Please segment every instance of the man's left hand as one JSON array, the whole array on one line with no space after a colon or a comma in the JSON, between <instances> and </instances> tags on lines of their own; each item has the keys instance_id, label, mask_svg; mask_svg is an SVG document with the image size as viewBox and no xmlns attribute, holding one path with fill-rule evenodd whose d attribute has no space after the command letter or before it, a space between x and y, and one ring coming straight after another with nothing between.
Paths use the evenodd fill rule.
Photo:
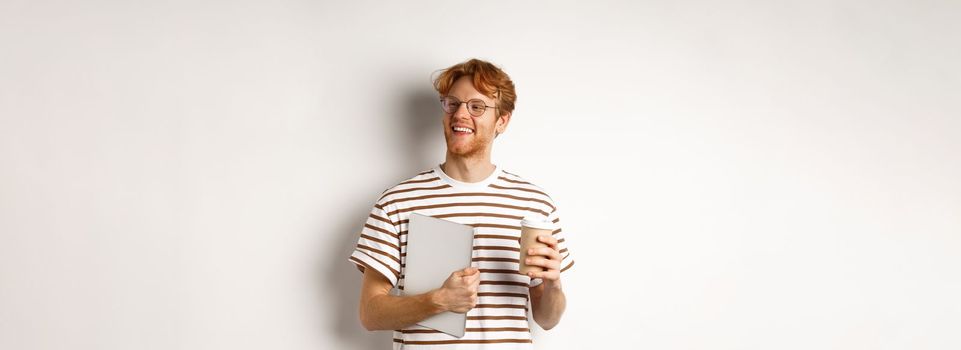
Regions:
<instances>
[{"instance_id":1,"label":"man's left hand","mask_svg":"<svg viewBox=\"0 0 961 350\"><path fill-rule=\"evenodd\" d=\"M554 283L559 282L560 276L560 266L562 259L561 255L557 248L558 241L553 236L547 235L542 235L537 237L538 241L547 245L548 247L530 248L525 263L530 266L539 266L545 268L547 271L539 272L529 272L528 276L532 278L541 278L546 282L550 282Z\"/></svg>"}]
</instances>

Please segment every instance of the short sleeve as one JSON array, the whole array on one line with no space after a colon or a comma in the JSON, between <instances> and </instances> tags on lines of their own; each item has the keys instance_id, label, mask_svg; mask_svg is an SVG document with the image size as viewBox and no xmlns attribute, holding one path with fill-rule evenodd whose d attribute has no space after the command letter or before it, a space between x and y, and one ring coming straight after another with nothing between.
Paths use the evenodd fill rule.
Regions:
<instances>
[{"instance_id":1,"label":"short sleeve","mask_svg":"<svg viewBox=\"0 0 961 350\"><path fill-rule=\"evenodd\" d=\"M568 247L568 243L565 237L566 235L562 227L563 226L557 208L548 215L548 220L554 223L555 228L551 235L559 241L557 247L562 258L560 266L560 271L563 277L563 273L571 268L574 264L574 260ZM530 283L530 287L535 287L543 282L541 278L533 278Z\"/></svg>"},{"instance_id":2,"label":"short sleeve","mask_svg":"<svg viewBox=\"0 0 961 350\"><path fill-rule=\"evenodd\" d=\"M357 244L349 259L362 273L367 269L373 269L384 275L391 283L396 288L400 275L401 265L400 238L398 225L391 221L381 205L377 204L373 207L360 233Z\"/></svg>"}]
</instances>

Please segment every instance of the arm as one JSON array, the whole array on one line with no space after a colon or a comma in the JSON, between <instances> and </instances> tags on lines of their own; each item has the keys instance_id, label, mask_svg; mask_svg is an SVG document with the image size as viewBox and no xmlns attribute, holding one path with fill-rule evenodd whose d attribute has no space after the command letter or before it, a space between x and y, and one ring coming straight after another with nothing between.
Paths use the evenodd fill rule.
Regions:
<instances>
[{"instance_id":1,"label":"arm","mask_svg":"<svg viewBox=\"0 0 961 350\"><path fill-rule=\"evenodd\" d=\"M560 282L554 283L546 281L530 289L533 318L543 329L549 330L558 324L566 307L566 297L560 285Z\"/></svg>"},{"instance_id":2,"label":"arm","mask_svg":"<svg viewBox=\"0 0 961 350\"><path fill-rule=\"evenodd\" d=\"M477 301L477 290L479 282L479 271L474 267L453 272L442 287L426 293L410 296L396 296L388 294L392 286L389 280L378 272L370 269L365 270L359 309L361 322L367 330L389 330L405 328L436 314L446 311L465 313L474 307Z\"/></svg>"},{"instance_id":3,"label":"arm","mask_svg":"<svg viewBox=\"0 0 961 350\"><path fill-rule=\"evenodd\" d=\"M557 240L552 236L539 236L538 240L548 245L548 247L532 249L529 253L527 264L545 267L547 271L528 274L532 278L542 278L543 282L537 286L529 289L531 300L533 318L543 329L548 330L556 326L560 321L566 306L566 297L561 287L560 270L561 256L557 249Z\"/></svg>"},{"instance_id":4,"label":"arm","mask_svg":"<svg viewBox=\"0 0 961 350\"><path fill-rule=\"evenodd\" d=\"M432 292L411 296L393 296L388 293L392 287L390 281L378 272L368 269L365 270L360 301L360 319L365 328L369 330L387 330L404 328L445 310L436 302L436 293Z\"/></svg>"}]
</instances>

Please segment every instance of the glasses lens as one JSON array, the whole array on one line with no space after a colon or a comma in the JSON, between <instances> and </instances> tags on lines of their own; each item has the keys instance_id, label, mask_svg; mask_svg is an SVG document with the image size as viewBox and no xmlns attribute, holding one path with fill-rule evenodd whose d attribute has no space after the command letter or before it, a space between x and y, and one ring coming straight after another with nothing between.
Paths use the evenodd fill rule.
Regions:
<instances>
[{"instance_id":1,"label":"glasses lens","mask_svg":"<svg viewBox=\"0 0 961 350\"><path fill-rule=\"evenodd\" d=\"M469 101L468 106L471 114L475 116L479 116L483 114L486 110L486 104L481 100L475 100L477 99Z\"/></svg>"},{"instance_id":2,"label":"glasses lens","mask_svg":"<svg viewBox=\"0 0 961 350\"><path fill-rule=\"evenodd\" d=\"M454 98L450 97L444 97L441 101L442 106L443 110L447 113L452 113L456 110L460 103L459 101Z\"/></svg>"}]
</instances>

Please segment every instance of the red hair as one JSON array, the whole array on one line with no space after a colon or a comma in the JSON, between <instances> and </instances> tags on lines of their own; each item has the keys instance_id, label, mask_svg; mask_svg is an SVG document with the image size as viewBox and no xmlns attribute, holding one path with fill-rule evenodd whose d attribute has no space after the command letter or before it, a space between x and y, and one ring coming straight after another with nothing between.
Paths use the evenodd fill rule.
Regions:
<instances>
[{"instance_id":1,"label":"red hair","mask_svg":"<svg viewBox=\"0 0 961 350\"><path fill-rule=\"evenodd\" d=\"M464 76L472 76L473 87L486 96L495 100L496 107L500 110L498 116L510 113L514 110L516 99L516 93L514 84L508 75L498 67L489 62L477 59L470 59L447 68L443 70L439 76L433 80L433 87L439 92L440 96L446 96L456 80Z\"/></svg>"}]
</instances>

